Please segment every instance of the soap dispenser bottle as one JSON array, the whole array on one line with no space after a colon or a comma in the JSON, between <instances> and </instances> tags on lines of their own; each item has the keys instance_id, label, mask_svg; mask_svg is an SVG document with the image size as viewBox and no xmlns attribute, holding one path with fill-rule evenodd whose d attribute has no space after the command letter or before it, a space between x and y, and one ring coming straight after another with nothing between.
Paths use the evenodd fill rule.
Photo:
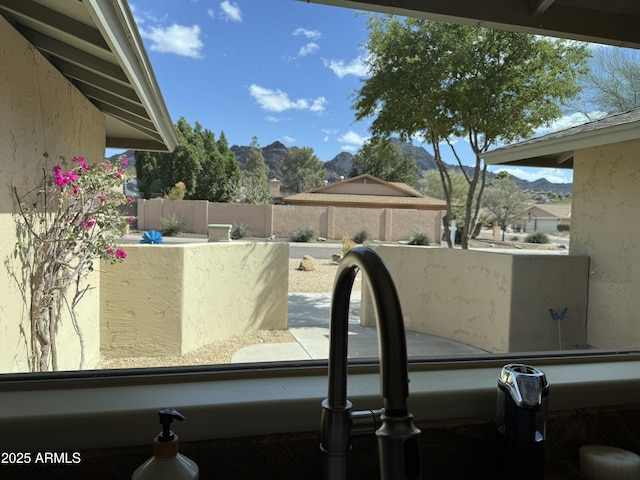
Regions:
<instances>
[{"instance_id":1,"label":"soap dispenser bottle","mask_svg":"<svg viewBox=\"0 0 640 480\"><path fill-rule=\"evenodd\" d=\"M199 470L196 463L178 452L179 448L178 437L170 428L171 424L174 419L181 421L186 418L174 409L166 408L159 411L160 422L162 425L162 432L154 438L153 449L153 456L135 470L132 476L132 480L199 480Z\"/></svg>"},{"instance_id":2,"label":"soap dispenser bottle","mask_svg":"<svg viewBox=\"0 0 640 480\"><path fill-rule=\"evenodd\" d=\"M549 389L545 374L532 366L514 363L506 365L502 368L498 382L497 415L497 426L499 441L499 459L502 478L509 480L544 480L544 445L546 434L546 426L547 404Z\"/></svg>"}]
</instances>

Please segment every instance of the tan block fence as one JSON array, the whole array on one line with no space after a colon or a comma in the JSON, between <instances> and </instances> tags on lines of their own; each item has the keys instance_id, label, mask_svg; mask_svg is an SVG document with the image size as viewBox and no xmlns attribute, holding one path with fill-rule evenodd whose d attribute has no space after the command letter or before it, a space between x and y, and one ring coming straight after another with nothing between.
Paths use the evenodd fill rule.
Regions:
<instances>
[{"instance_id":1,"label":"tan block fence","mask_svg":"<svg viewBox=\"0 0 640 480\"><path fill-rule=\"evenodd\" d=\"M188 200L176 201L160 199L138 200L138 229L145 231L153 229L161 232L163 218L174 215L185 221L185 232L206 235L208 224L247 224L251 237L266 238L274 235L278 238L289 238L296 229L305 226L313 228L319 236L332 240L339 240L346 234L353 234L363 229L368 232L371 240L392 241L407 240L412 234L419 231L425 233L435 242L439 243L442 220L442 211L382 208L355 208L331 206L327 207L276 205L258 205L215 203L199 200Z\"/></svg>"}]
</instances>

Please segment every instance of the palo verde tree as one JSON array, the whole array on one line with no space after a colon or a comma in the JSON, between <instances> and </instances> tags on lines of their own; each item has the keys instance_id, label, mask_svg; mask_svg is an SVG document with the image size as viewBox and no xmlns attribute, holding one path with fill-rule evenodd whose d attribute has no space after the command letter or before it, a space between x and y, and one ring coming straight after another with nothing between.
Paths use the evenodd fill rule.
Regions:
<instances>
[{"instance_id":1,"label":"palo verde tree","mask_svg":"<svg viewBox=\"0 0 640 480\"><path fill-rule=\"evenodd\" d=\"M413 18L401 20L395 17L369 16L367 23L369 33L367 66L370 73L357 93L353 105L356 121L375 116L370 128L374 136L388 136L395 133L403 139L422 138L432 145L448 208L447 217L452 218L452 186L449 172L440 152L440 144L447 142L461 167L462 161L451 138L464 138L471 149L474 159L470 169L461 169L469 186L465 202L461 246L466 249L477 220L481 197L485 186L486 168L481 156L493 145L530 137L535 129L561 116L560 104L580 92L575 78L585 69L586 47L572 42L554 41L531 35L493 30L463 25L448 24ZM449 239L447 224L445 237Z\"/></svg>"},{"instance_id":2,"label":"palo verde tree","mask_svg":"<svg viewBox=\"0 0 640 480\"><path fill-rule=\"evenodd\" d=\"M271 202L268 180L268 175L269 169L265 162L263 154L256 137L254 135L245 159L245 168L240 177L231 179L228 183L231 201L235 203L263 204L267 204Z\"/></svg>"},{"instance_id":3,"label":"palo verde tree","mask_svg":"<svg viewBox=\"0 0 640 480\"><path fill-rule=\"evenodd\" d=\"M508 224L522 220L522 213L526 208L530 200L530 195L519 187L516 183L513 177L506 172L503 171L498 173L496 177L487 188L483 196L482 203L487 210L492 213L497 224L501 227L502 233L502 239L504 242L506 228Z\"/></svg>"},{"instance_id":4,"label":"palo verde tree","mask_svg":"<svg viewBox=\"0 0 640 480\"><path fill-rule=\"evenodd\" d=\"M366 141L362 147L353 158L353 163L350 175L352 177L363 174L368 174L389 182L401 182L409 185L415 187L418 181L418 176L419 170L415 158L412 156L405 157L400 147L392 142L391 138L385 137L373 137Z\"/></svg>"},{"instance_id":5,"label":"palo verde tree","mask_svg":"<svg viewBox=\"0 0 640 480\"><path fill-rule=\"evenodd\" d=\"M323 163L314 153L313 149L309 147L291 147L281 162L281 169L283 176L283 189L286 191L296 193L304 192L310 189L322 186L325 177L327 173Z\"/></svg>"},{"instance_id":6,"label":"palo verde tree","mask_svg":"<svg viewBox=\"0 0 640 480\"><path fill-rule=\"evenodd\" d=\"M582 91L578 99L570 104L573 109L585 115L588 120L595 120L594 115L599 116L624 112L640 107L640 54L635 50L613 47L598 46L591 49L591 54L588 71L578 79L582 87Z\"/></svg>"}]
</instances>

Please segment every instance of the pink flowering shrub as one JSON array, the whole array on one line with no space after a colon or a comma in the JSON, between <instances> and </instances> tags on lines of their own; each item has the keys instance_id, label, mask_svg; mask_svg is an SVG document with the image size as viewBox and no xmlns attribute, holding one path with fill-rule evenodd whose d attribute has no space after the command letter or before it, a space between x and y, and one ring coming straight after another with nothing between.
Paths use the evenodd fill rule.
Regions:
<instances>
[{"instance_id":1,"label":"pink flowering shrub","mask_svg":"<svg viewBox=\"0 0 640 480\"><path fill-rule=\"evenodd\" d=\"M129 199L123 193L126 159L122 158L113 164L109 163L89 165L83 157L74 157L69 164L64 161L49 168L49 174L45 173L42 184L21 197L14 186L13 191L18 204L17 227L19 239L17 251L25 269L29 272L29 285L25 289L25 303L29 309L31 331L30 348L30 367L32 371L58 370L55 337L63 306L67 306L74 327L80 337L81 351L80 368L84 367L84 351L81 330L75 311L76 305L90 287L86 278L94 267L94 262L105 259L111 263L120 262L126 258L126 253L115 241L125 233L129 221L120 214L120 207L129 204Z\"/></svg>"}]
</instances>

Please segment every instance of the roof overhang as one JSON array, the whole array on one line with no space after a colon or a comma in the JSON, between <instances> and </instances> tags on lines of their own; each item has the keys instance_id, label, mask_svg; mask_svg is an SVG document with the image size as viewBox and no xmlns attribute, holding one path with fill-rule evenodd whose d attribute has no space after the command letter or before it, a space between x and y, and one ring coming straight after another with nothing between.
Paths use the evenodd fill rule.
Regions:
<instances>
[{"instance_id":1,"label":"roof overhang","mask_svg":"<svg viewBox=\"0 0 640 480\"><path fill-rule=\"evenodd\" d=\"M507 164L511 166L519 166L553 168L573 168L573 157L576 150L632 140L640 138L640 109L611 116L605 118L507 146L485 153L482 157L487 164Z\"/></svg>"},{"instance_id":2,"label":"roof overhang","mask_svg":"<svg viewBox=\"0 0 640 480\"><path fill-rule=\"evenodd\" d=\"M105 115L106 143L107 148L123 148L139 150L171 151L178 145L178 137L165 104L131 12L126 0L0 0L0 14L5 18Z\"/></svg>"},{"instance_id":3,"label":"roof overhang","mask_svg":"<svg viewBox=\"0 0 640 480\"><path fill-rule=\"evenodd\" d=\"M404 16L420 17L438 21L474 25L497 29L544 35L640 49L640 2L633 0L427 0L299 0L301 1Z\"/></svg>"}]
</instances>

